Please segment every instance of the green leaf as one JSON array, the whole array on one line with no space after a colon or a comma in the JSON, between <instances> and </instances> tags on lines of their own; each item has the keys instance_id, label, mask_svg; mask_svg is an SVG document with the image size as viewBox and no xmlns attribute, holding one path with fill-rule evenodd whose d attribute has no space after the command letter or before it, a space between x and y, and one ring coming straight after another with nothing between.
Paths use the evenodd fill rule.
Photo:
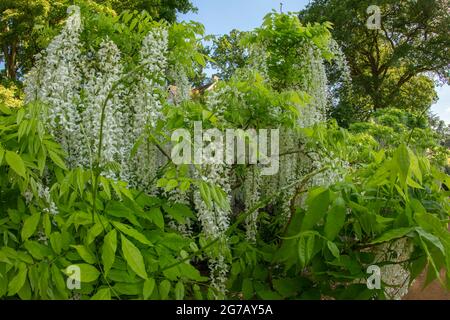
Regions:
<instances>
[{"instance_id":1,"label":"green leaf","mask_svg":"<svg viewBox=\"0 0 450 320\"><path fill-rule=\"evenodd\" d=\"M209 209L212 209L213 205L211 195L210 190L206 182L200 181L199 186L199 190L202 198L205 203Z\"/></svg>"},{"instance_id":2,"label":"green leaf","mask_svg":"<svg viewBox=\"0 0 450 320\"><path fill-rule=\"evenodd\" d=\"M406 180L407 184L413 188L422 189L424 189L421 185L416 182L410 177L408 176Z\"/></svg>"},{"instance_id":3,"label":"green leaf","mask_svg":"<svg viewBox=\"0 0 450 320\"><path fill-rule=\"evenodd\" d=\"M102 176L100 176L100 181L102 185L108 200L111 200L111 193L109 185L109 180Z\"/></svg>"},{"instance_id":4,"label":"green leaf","mask_svg":"<svg viewBox=\"0 0 450 320\"><path fill-rule=\"evenodd\" d=\"M53 263L51 267L52 278L55 284L57 289L61 292L65 292L66 288L66 284L63 277L62 273L56 265L56 264Z\"/></svg>"},{"instance_id":5,"label":"green leaf","mask_svg":"<svg viewBox=\"0 0 450 320\"><path fill-rule=\"evenodd\" d=\"M145 215L145 217L155 224L159 229L164 230L164 218L162 213L159 207L153 207L155 208L151 208L149 212Z\"/></svg>"},{"instance_id":6,"label":"green leaf","mask_svg":"<svg viewBox=\"0 0 450 320\"><path fill-rule=\"evenodd\" d=\"M186 180L185 180L181 182L179 188L181 192L186 192L190 187L190 183L191 185L190 181ZM1 165L1 160L0 163Z\"/></svg>"},{"instance_id":7,"label":"green leaf","mask_svg":"<svg viewBox=\"0 0 450 320\"><path fill-rule=\"evenodd\" d=\"M409 151L410 163L410 169L412 173L418 180L420 185L421 183L422 185L422 179L423 177L422 172L420 169L419 162L417 156L411 150L407 150Z\"/></svg>"},{"instance_id":8,"label":"green leaf","mask_svg":"<svg viewBox=\"0 0 450 320\"><path fill-rule=\"evenodd\" d=\"M261 298L259 299L268 300L281 300L283 297L278 294L278 293L271 290L257 290L257 295Z\"/></svg>"},{"instance_id":9,"label":"green leaf","mask_svg":"<svg viewBox=\"0 0 450 320\"><path fill-rule=\"evenodd\" d=\"M52 225L51 224L49 213L46 213L43 218L43 222L44 232L48 238L50 236L51 232Z\"/></svg>"},{"instance_id":10,"label":"green leaf","mask_svg":"<svg viewBox=\"0 0 450 320\"><path fill-rule=\"evenodd\" d=\"M428 262L429 264L428 268L428 272L425 283L425 286L429 284L432 280L436 279L440 282L443 287L445 287L445 285L442 280L440 276L439 268L437 267L436 262L433 256L428 248L427 244L423 241L421 237L419 237L421 245L423 249L426 253Z\"/></svg>"},{"instance_id":11,"label":"green leaf","mask_svg":"<svg viewBox=\"0 0 450 320\"><path fill-rule=\"evenodd\" d=\"M416 232L423 238L427 239L429 241L442 252L443 255L446 256L446 252L444 247L442 243L439 239L439 238L432 234L427 232L422 228L421 227L417 227L416 229L415 227Z\"/></svg>"},{"instance_id":12,"label":"green leaf","mask_svg":"<svg viewBox=\"0 0 450 320\"><path fill-rule=\"evenodd\" d=\"M178 181L175 179L170 179L167 183L165 187L166 191L170 191L172 190L178 186Z\"/></svg>"},{"instance_id":13,"label":"green leaf","mask_svg":"<svg viewBox=\"0 0 450 320\"><path fill-rule=\"evenodd\" d=\"M7 254L3 253L5 252L0 251L0 262L4 263L11 264L10 260L8 259Z\"/></svg>"},{"instance_id":14,"label":"green leaf","mask_svg":"<svg viewBox=\"0 0 450 320\"><path fill-rule=\"evenodd\" d=\"M152 244L143 234L132 228L124 224L117 222L111 222L118 230L127 235L137 240L143 244L147 245L152 246Z\"/></svg>"},{"instance_id":15,"label":"green leaf","mask_svg":"<svg viewBox=\"0 0 450 320\"><path fill-rule=\"evenodd\" d=\"M52 253L50 249L46 246L42 244L35 241L25 241L24 246L33 257L34 258L38 260L41 260L51 255Z\"/></svg>"},{"instance_id":16,"label":"green leaf","mask_svg":"<svg viewBox=\"0 0 450 320\"><path fill-rule=\"evenodd\" d=\"M5 151L0 145L0 166L1 166L5 152Z\"/></svg>"},{"instance_id":17,"label":"green leaf","mask_svg":"<svg viewBox=\"0 0 450 320\"><path fill-rule=\"evenodd\" d=\"M202 300L204 299L201 291L199 286L196 284L194 285L193 286L194 298L197 300Z\"/></svg>"},{"instance_id":18,"label":"green leaf","mask_svg":"<svg viewBox=\"0 0 450 320\"><path fill-rule=\"evenodd\" d=\"M325 215L328 210L329 202L329 189L324 190L319 188L310 193L307 203L308 207L301 227L301 231L311 230Z\"/></svg>"},{"instance_id":19,"label":"green leaf","mask_svg":"<svg viewBox=\"0 0 450 320\"><path fill-rule=\"evenodd\" d=\"M382 235L370 243L372 244L376 244L386 242L395 239L401 238L408 234L409 233L415 229L413 228L401 228L397 229L389 230Z\"/></svg>"},{"instance_id":20,"label":"green leaf","mask_svg":"<svg viewBox=\"0 0 450 320\"><path fill-rule=\"evenodd\" d=\"M221 206L223 201L220 197L221 194L218 191L214 186L209 186L208 184L209 190L210 188L210 193L212 197L212 198L217 205Z\"/></svg>"},{"instance_id":21,"label":"green leaf","mask_svg":"<svg viewBox=\"0 0 450 320\"><path fill-rule=\"evenodd\" d=\"M168 280L164 280L160 283L159 290L161 300L163 300L167 299L171 288L171 284Z\"/></svg>"},{"instance_id":22,"label":"green leaf","mask_svg":"<svg viewBox=\"0 0 450 320\"><path fill-rule=\"evenodd\" d=\"M8 296L12 296L18 293L25 283L27 275L27 268L25 263L20 263L18 269L19 269L17 274L12 279L9 283L8 286Z\"/></svg>"},{"instance_id":23,"label":"green leaf","mask_svg":"<svg viewBox=\"0 0 450 320\"><path fill-rule=\"evenodd\" d=\"M297 295L298 291L302 289L301 288L295 278L283 278L279 279L273 279L273 288L280 294L285 298L289 297L293 297Z\"/></svg>"},{"instance_id":24,"label":"green leaf","mask_svg":"<svg viewBox=\"0 0 450 320\"><path fill-rule=\"evenodd\" d=\"M44 171L46 163L47 155L45 149L41 148L37 156L38 167L40 175L42 175Z\"/></svg>"},{"instance_id":25,"label":"green leaf","mask_svg":"<svg viewBox=\"0 0 450 320\"><path fill-rule=\"evenodd\" d=\"M16 123L19 124L21 123L25 115L25 110L22 108L21 108L17 111L16 118Z\"/></svg>"},{"instance_id":26,"label":"green leaf","mask_svg":"<svg viewBox=\"0 0 450 320\"><path fill-rule=\"evenodd\" d=\"M303 235L299 238L298 245L298 254L301 266L304 267L309 263L312 257L314 248L315 240L315 236L313 235Z\"/></svg>"},{"instance_id":27,"label":"green leaf","mask_svg":"<svg viewBox=\"0 0 450 320\"><path fill-rule=\"evenodd\" d=\"M142 284L140 283L116 283L113 288L115 292L116 292L123 295L129 295L127 296L134 295L139 295L142 291Z\"/></svg>"},{"instance_id":28,"label":"green leaf","mask_svg":"<svg viewBox=\"0 0 450 320\"><path fill-rule=\"evenodd\" d=\"M75 248L78 253L83 260L89 264L95 264L96 262L96 258L93 254L86 246L82 245L71 245L71 247Z\"/></svg>"},{"instance_id":29,"label":"green leaf","mask_svg":"<svg viewBox=\"0 0 450 320\"><path fill-rule=\"evenodd\" d=\"M331 241L333 241L339 233L345 223L346 212L345 203L343 199L339 197L336 200L334 204L330 210L326 218L326 222L324 230L326 238Z\"/></svg>"},{"instance_id":30,"label":"green leaf","mask_svg":"<svg viewBox=\"0 0 450 320\"><path fill-rule=\"evenodd\" d=\"M396 151L394 155L394 158L396 161L397 166L400 174L400 178L404 185L404 183L405 183L409 173L410 167L410 160L409 151L406 145L405 144L401 144Z\"/></svg>"},{"instance_id":31,"label":"green leaf","mask_svg":"<svg viewBox=\"0 0 450 320\"><path fill-rule=\"evenodd\" d=\"M145 280L143 288L143 296L146 301L152 294L154 290L155 286L155 280L152 278L147 278L149 279Z\"/></svg>"},{"instance_id":32,"label":"green leaf","mask_svg":"<svg viewBox=\"0 0 450 320\"><path fill-rule=\"evenodd\" d=\"M28 217L24 222L24 224L21 233L22 240L25 241L35 232L40 220L40 216L41 216L39 212L37 212Z\"/></svg>"},{"instance_id":33,"label":"green leaf","mask_svg":"<svg viewBox=\"0 0 450 320\"><path fill-rule=\"evenodd\" d=\"M206 281L209 278L205 277L202 277L200 273L196 268L189 264L183 263L179 265L178 268L183 276L184 277L188 279L197 281L198 282Z\"/></svg>"},{"instance_id":34,"label":"green leaf","mask_svg":"<svg viewBox=\"0 0 450 320\"><path fill-rule=\"evenodd\" d=\"M104 268L104 271L106 275L107 275L113 264L115 260L115 254L117 247L117 233L115 229L112 229L104 238L104 240L102 248L102 256L101 256Z\"/></svg>"},{"instance_id":35,"label":"green leaf","mask_svg":"<svg viewBox=\"0 0 450 320\"><path fill-rule=\"evenodd\" d=\"M86 282L86 283L95 281L98 277L99 277L100 273L94 266L87 264L77 264L77 265L80 269L80 281L82 282Z\"/></svg>"},{"instance_id":36,"label":"green leaf","mask_svg":"<svg viewBox=\"0 0 450 320\"><path fill-rule=\"evenodd\" d=\"M49 238L50 238L50 242L52 247L55 252L55 253L60 254L62 249L62 238L61 233L57 232L55 232L51 234Z\"/></svg>"},{"instance_id":37,"label":"green leaf","mask_svg":"<svg viewBox=\"0 0 450 320\"><path fill-rule=\"evenodd\" d=\"M138 22L138 19L136 18L134 18L131 23L129 29L132 31Z\"/></svg>"},{"instance_id":38,"label":"green leaf","mask_svg":"<svg viewBox=\"0 0 450 320\"><path fill-rule=\"evenodd\" d=\"M101 223L97 223L89 229L87 233L86 240L86 244L89 245L94 241L96 237L97 237L102 233L103 229L103 227Z\"/></svg>"},{"instance_id":39,"label":"green leaf","mask_svg":"<svg viewBox=\"0 0 450 320\"><path fill-rule=\"evenodd\" d=\"M143 279L147 279L148 278L145 267L144 261L141 253L137 247L131 242L121 233L122 247L122 252L125 259L132 270Z\"/></svg>"},{"instance_id":40,"label":"green leaf","mask_svg":"<svg viewBox=\"0 0 450 320\"><path fill-rule=\"evenodd\" d=\"M67 168L63 160L61 159L59 155L54 152L50 150L48 150L48 153L53 162L59 167L63 169L63 170L67 170Z\"/></svg>"},{"instance_id":41,"label":"green leaf","mask_svg":"<svg viewBox=\"0 0 450 320\"><path fill-rule=\"evenodd\" d=\"M6 105L4 103L0 103L0 110L3 114L7 115L11 115L12 113L11 108L10 108Z\"/></svg>"},{"instance_id":42,"label":"green leaf","mask_svg":"<svg viewBox=\"0 0 450 320\"><path fill-rule=\"evenodd\" d=\"M7 150L6 153L5 158L8 165L20 176L24 178L26 178L26 172L25 165L21 157L17 153L10 151Z\"/></svg>"},{"instance_id":43,"label":"green leaf","mask_svg":"<svg viewBox=\"0 0 450 320\"><path fill-rule=\"evenodd\" d=\"M77 168L75 171L75 175L74 177L76 181L80 195L82 195L84 191L85 183L85 179L83 170L81 168Z\"/></svg>"},{"instance_id":44,"label":"green leaf","mask_svg":"<svg viewBox=\"0 0 450 320\"><path fill-rule=\"evenodd\" d=\"M109 272L107 277L115 282L135 283L137 282L135 281L140 281L140 279L137 279L134 274L132 276L128 271L123 270L119 270L112 268ZM121 267L123 267L122 265L122 261L121 261L117 263L119 263Z\"/></svg>"},{"instance_id":45,"label":"green leaf","mask_svg":"<svg viewBox=\"0 0 450 320\"><path fill-rule=\"evenodd\" d=\"M178 281L175 287L174 294L175 292L175 299L178 300L182 300L184 297L185 289L183 283L180 281Z\"/></svg>"},{"instance_id":46,"label":"green leaf","mask_svg":"<svg viewBox=\"0 0 450 320\"><path fill-rule=\"evenodd\" d=\"M243 296L245 300L253 298L254 294L254 292L253 285L251 280L247 278L245 278L242 283L242 290Z\"/></svg>"},{"instance_id":47,"label":"green leaf","mask_svg":"<svg viewBox=\"0 0 450 320\"><path fill-rule=\"evenodd\" d=\"M186 223L185 222L185 218L188 218L195 219L195 215L193 213L190 209L190 208L182 204L173 204L172 206L164 205L163 204L163 209L178 222L182 224Z\"/></svg>"},{"instance_id":48,"label":"green leaf","mask_svg":"<svg viewBox=\"0 0 450 320\"><path fill-rule=\"evenodd\" d=\"M135 216L135 212L131 209L123 204L122 202L116 201L109 201L107 206L105 210L107 214L118 218L124 218L126 219L134 225L138 227L142 227L138 221ZM111 183L111 186L115 186L117 187L115 183Z\"/></svg>"},{"instance_id":49,"label":"green leaf","mask_svg":"<svg viewBox=\"0 0 450 320\"><path fill-rule=\"evenodd\" d=\"M335 243L331 242L332 241L327 241L327 246L331 253L332 253L334 257L339 258L340 256L340 252L338 248Z\"/></svg>"},{"instance_id":50,"label":"green leaf","mask_svg":"<svg viewBox=\"0 0 450 320\"><path fill-rule=\"evenodd\" d=\"M111 300L111 292L109 288L102 288L104 289L100 289L94 296L92 296L91 300Z\"/></svg>"}]
</instances>

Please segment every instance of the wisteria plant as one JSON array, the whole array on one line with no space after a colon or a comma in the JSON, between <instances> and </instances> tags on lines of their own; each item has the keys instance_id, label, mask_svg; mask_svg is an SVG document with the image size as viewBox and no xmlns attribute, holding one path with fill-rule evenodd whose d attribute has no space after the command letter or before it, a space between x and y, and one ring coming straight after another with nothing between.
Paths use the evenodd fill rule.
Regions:
<instances>
[{"instance_id":1,"label":"wisteria plant","mask_svg":"<svg viewBox=\"0 0 450 320\"><path fill-rule=\"evenodd\" d=\"M446 286L450 281L439 277L441 266L450 270L450 238L447 228L450 205L448 199L449 178L440 168L447 151L440 149L432 157L412 139L387 147L376 130L368 131L357 125L347 131L325 117L330 103L325 64L343 63L342 53L331 39L329 24L302 25L294 14L268 14L261 27L249 33L245 41L249 55L247 63L226 81L218 81L212 90L196 93L190 86L207 61L202 45L203 28L200 24L154 22L147 13L125 12L118 16L108 13L91 13L88 8L71 6L64 26L41 55L25 80L25 104L18 109L0 105L0 298L34 299L290 299L399 298L428 263L428 281L438 278ZM177 164L173 159L171 133L181 128L194 132L197 121L206 129L279 130L279 171L264 176L261 163L210 163L211 154L202 153L201 163ZM382 286L374 290L366 286L367 267L375 265L382 269ZM393 283L388 276L401 274L403 283ZM413 137L415 126L403 130L401 134ZM342 65L337 68L345 73L348 68Z\"/></svg>"}]
</instances>

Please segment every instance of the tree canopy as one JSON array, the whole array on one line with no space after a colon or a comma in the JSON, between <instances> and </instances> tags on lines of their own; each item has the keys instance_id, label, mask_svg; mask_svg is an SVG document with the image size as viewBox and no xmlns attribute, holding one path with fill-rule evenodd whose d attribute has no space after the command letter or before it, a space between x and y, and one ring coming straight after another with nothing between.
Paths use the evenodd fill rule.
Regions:
<instances>
[{"instance_id":1,"label":"tree canopy","mask_svg":"<svg viewBox=\"0 0 450 320\"><path fill-rule=\"evenodd\" d=\"M388 107L410 107L419 109L430 105L435 95L432 86L423 76L431 76L448 83L449 79L450 51L450 38L447 33L450 20L447 0L420 0L414 1L382 0L378 1L366 0L317 0L312 2L298 16L303 23L329 21L333 24L332 34L341 47L348 61L353 85L353 96L351 101L346 101L354 108L368 111ZM365 25L370 16L366 10L372 4L378 5L381 12L381 23L379 29L370 29ZM410 100L408 92L411 86L421 88L422 98L420 102Z\"/></svg>"},{"instance_id":2,"label":"tree canopy","mask_svg":"<svg viewBox=\"0 0 450 320\"><path fill-rule=\"evenodd\" d=\"M0 59L5 65L5 76L11 80L16 80L31 68L35 60L34 56L46 47L66 16L67 7L74 3L69 0L2 0L0 4L0 44L1 50ZM147 11L154 20L165 20L171 23L175 21L177 12L185 13L196 9L189 0L127 0L123 1L115 0L80 0L76 3L89 7L98 12L111 12L120 13L126 10L133 11Z\"/></svg>"}]
</instances>

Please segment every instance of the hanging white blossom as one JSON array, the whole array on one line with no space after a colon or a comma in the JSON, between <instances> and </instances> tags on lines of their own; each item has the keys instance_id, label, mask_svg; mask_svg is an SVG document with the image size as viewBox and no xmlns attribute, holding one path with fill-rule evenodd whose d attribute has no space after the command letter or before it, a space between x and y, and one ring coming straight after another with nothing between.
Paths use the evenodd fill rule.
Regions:
<instances>
[{"instance_id":1,"label":"hanging white blossom","mask_svg":"<svg viewBox=\"0 0 450 320\"><path fill-rule=\"evenodd\" d=\"M83 94L82 104L79 108L83 122L80 129L87 143L82 144L82 151L79 161L85 166L90 166L89 160L98 152L99 142L99 134L103 115L102 160L103 163L113 162L120 151L122 140L117 138L123 136L122 119L123 105L120 100L120 88L115 88L115 84L120 80L123 75L122 66L120 62L120 51L116 45L111 41L107 39L102 41L96 59L89 64L86 64L84 69ZM103 113L102 110L105 104L105 109Z\"/></svg>"},{"instance_id":2,"label":"hanging white blossom","mask_svg":"<svg viewBox=\"0 0 450 320\"><path fill-rule=\"evenodd\" d=\"M36 66L27 76L25 80L25 85L26 103L37 99L47 104L51 107L47 116L50 131L61 144L66 151L68 155L67 161L72 165L76 164L79 157L79 152L83 139L83 137L79 129L81 121L77 108L80 98L80 91L82 76L80 67L82 59L81 52L80 34L82 30L80 12L78 7L69 7L68 11L70 15L67 20L65 25L60 34L56 36L45 51L43 55L37 57L38 62Z\"/></svg>"},{"instance_id":3,"label":"hanging white blossom","mask_svg":"<svg viewBox=\"0 0 450 320\"><path fill-rule=\"evenodd\" d=\"M134 187L138 186L149 192L154 192L155 187L153 181L156 170L162 156L153 144L143 139L132 162L129 157L134 144L138 139L143 138L143 134L145 130L154 128L158 120L161 119L162 95L165 91L165 71L167 67L168 34L166 29L159 28L155 28L144 38L140 55L140 61L136 71L137 78L130 90L130 93L126 100L126 105L128 109L125 112L128 118L124 120L124 134L131 143L124 147L123 154L129 156L122 159L122 178L127 181Z\"/></svg>"},{"instance_id":4,"label":"hanging white blossom","mask_svg":"<svg viewBox=\"0 0 450 320\"><path fill-rule=\"evenodd\" d=\"M249 169L248 167L246 174L244 182L244 186L245 210L247 212L253 208L260 200L260 188L261 176L260 171L258 167L253 164ZM245 222L246 226L246 235L248 240L255 243L258 229L257 228L257 222L260 211L256 210L247 217Z\"/></svg>"}]
</instances>

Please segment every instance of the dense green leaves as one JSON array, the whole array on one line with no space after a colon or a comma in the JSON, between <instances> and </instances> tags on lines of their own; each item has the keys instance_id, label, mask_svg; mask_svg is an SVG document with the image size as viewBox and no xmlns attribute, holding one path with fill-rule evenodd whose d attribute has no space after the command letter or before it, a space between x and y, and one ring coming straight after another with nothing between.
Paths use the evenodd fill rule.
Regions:
<instances>
[{"instance_id":1,"label":"dense green leaves","mask_svg":"<svg viewBox=\"0 0 450 320\"><path fill-rule=\"evenodd\" d=\"M6 166L7 170L0 170L2 188L1 201L5 215L0 218L1 247L0 252L0 297L9 296L24 299L67 299L78 293L84 298L107 300L118 297L149 298L162 298L155 280L170 274L170 283L163 283L162 295L168 297L173 280L174 297L183 298L192 286L184 281L205 281L196 268L185 262L177 266L177 258L186 256L192 250L189 245L193 241L184 241L182 237L173 233L167 233L162 210L163 205L175 217L196 218L189 207L173 203L169 204L156 197L138 196L137 192L127 189L124 183L101 177L96 201L96 209L93 208L93 176L91 171L80 168L69 170L64 166L62 149L46 135L44 140L34 139L40 135L26 127L21 134L21 146L14 142L14 135L8 137L7 143L1 141L2 166ZM20 123L39 115L42 109L37 105L26 107L17 115L13 112L0 116L0 125L5 122ZM49 189L42 185L43 168L47 168ZM174 263L174 267L162 273L161 269ZM21 167L18 157L23 160L24 172ZM29 193L30 200L26 200L23 195ZM21 148L22 153L10 151ZM122 243L118 245L118 232ZM39 158L33 160L33 154ZM170 288L166 293L163 288ZM121 250L116 249L121 244Z\"/></svg>"}]
</instances>

